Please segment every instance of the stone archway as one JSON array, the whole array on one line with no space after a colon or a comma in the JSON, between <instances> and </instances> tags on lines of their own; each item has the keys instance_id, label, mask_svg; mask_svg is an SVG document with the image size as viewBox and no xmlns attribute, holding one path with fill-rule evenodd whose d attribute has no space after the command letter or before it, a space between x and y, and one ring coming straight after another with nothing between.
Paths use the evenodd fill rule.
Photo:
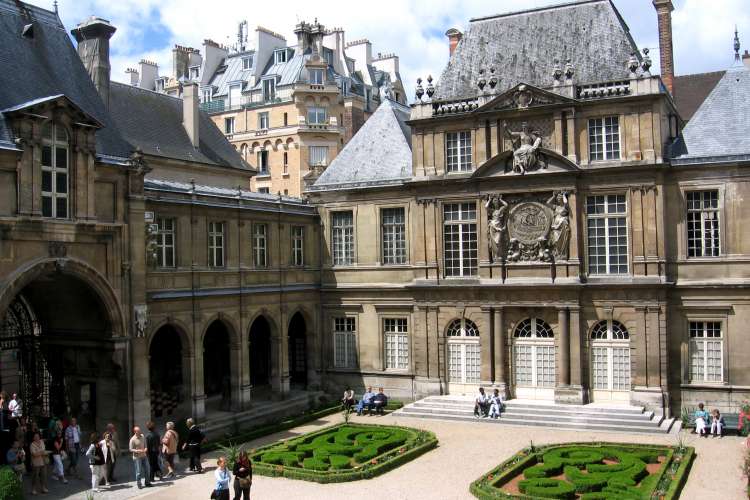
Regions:
<instances>
[{"instance_id":1,"label":"stone archway","mask_svg":"<svg viewBox=\"0 0 750 500\"><path fill-rule=\"evenodd\" d=\"M161 326L156 330L151 338L149 349L149 370L151 413L156 419L166 415L180 414L177 409L190 399L190 369L189 364L186 360L186 352L189 352L189 347L185 342L181 331L174 325L168 323Z\"/></svg>"},{"instance_id":2,"label":"stone archway","mask_svg":"<svg viewBox=\"0 0 750 500\"><path fill-rule=\"evenodd\" d=\"M288 336L288 354L289 364L290 384L298 388L305 389L308 383L307 376L307 328L305 320L301 312L296 312L289 323Z\"/></svg>"},{"instance_id":3,"label":"stone archway","mask_svg":"<svg viewBox=\"0 0 750 500\"><path fill-rule=\"evenodd\" d=\"M203 338L203 371L204 393L208 399L220 399L219 408L223 410L229 410L231 405L232 384L231 373L231 356L230 333L227 326L220 320L215 320L207 328Z\"/></svg>"},{"instance_id":4,"label":"stone archway","mask_svg":"<svg viewBox=\"0 0 750 500\"><path fill-rule=\"evenodd\" d=\"M250 376L251 384L254 389L254 394L258 395L258 388L262 393L265 388L270 389L272 372L271 333L271 325L265 317L261 315L256 318L251 325L249 337L250 365Z\"/></svg>"}]
</instances>

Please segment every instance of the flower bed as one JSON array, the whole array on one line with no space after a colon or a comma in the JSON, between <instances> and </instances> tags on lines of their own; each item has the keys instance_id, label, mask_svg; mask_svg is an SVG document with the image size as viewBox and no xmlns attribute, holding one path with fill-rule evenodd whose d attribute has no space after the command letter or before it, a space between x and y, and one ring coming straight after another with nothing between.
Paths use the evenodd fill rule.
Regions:
<instances>
[{"instance_id":1,"label":"flower bed","mask_svg":"<svg viewBox=\"0 0 750 500\"><path fill-rule=\"evenodd\" d=\"M251 455L254 473L269 476L280 476L323 483L352 481L377 476L413 459L436 446L438 441L433 433L405 427L351 424L337 425L254 450Z\"/></svg>"},{"instance_id":2,"label":"flower bed","mask_svg":"<svg viewBox=\"0 0 750 500\"><path fill-rule=\"evenodd\" d=\"M479 499L542 498L599 500L670 500L677 499L686 480L694 455L694 449L681 445L673 447L667 446L609 443L570 443L526 448L471 484L470 491Z\"/></svg>"}]
</instances>

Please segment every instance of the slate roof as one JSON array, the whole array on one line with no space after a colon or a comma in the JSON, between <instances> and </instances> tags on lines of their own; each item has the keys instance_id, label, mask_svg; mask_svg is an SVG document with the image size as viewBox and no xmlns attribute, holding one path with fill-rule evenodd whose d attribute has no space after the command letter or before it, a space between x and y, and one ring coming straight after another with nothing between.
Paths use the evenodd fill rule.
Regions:
<instances>
[{"instance_id":1,"label":"slate roof","mask_svg":"<svg viewBox=\"0 0 750 500\"><path fill-rule=\"evenodd\" d=\"M199 148L194 148L188 135L183 126L183 103L182 99L121 83L112 82L110 89L110 112L125 139L133 146L141 149L144 154L186 161L192 161L226 167L245 169L249 168L238 153L205 112L199 110Z\"/></svg>"},{"instance_id":2,"label":"slate roof","mask_svg":"<svg viewBox=\"0 0 750 500\"><path fill-rule=\"evenodd\" d=\"M624 79L628 77L627 63L631 53L639 52L626 24L610 0L584 0L559 5L488 17L472 19L436 85L435 100L446 100L473 97L479 92L476 86L481 68L487 71L493 67L500 81L496 91L500 93L522 82L540 87L551 86L555 58L564 66L566 59L570 58L575 70L574 81L581 83L588 83Z\"/></svg>"},{"instance_id":3,"label":"slate roof","mask_svg":"<svg viewBox=\"0 0 750 500\"><path fill-rule=\"evenodd\" d=\"M115 124L106 110L63 25L55 13L13 0L0 0L0 75L0 109L7 109L37 100L63 94L78 107L104 126L97 133L97 151L100 155L127 158L133 150L120 135ZM12 133L5 117L0 113L0 147L14 148ZM21 36L24 25L34 23L33 39Z\"/></svg>"},{"instance_id":4,"label":"slate roof","mask_svg":"<svg viewBox=\"0 0 750 500\"><path fill-rule=\"evenodd\" d=\"M368 187L401 183L412 176L411 130L406 122L409 118L410 109L390 99L383 99L382 103L309 189L309 191L324 191Z\"/></svg>"},{"instance_id":5,"label":"slate roof","mask_svg":"<svg viewBox=\"0 0 750 500\"><path fill-rule=\"evenodd\" d=\"M716 72L711 72L688 75L676 76L674 80L674 89L673 96L679 114L683 120L689 121L697 110L724 75L726 71L718 71Z\"/></svg>"},{"instance_id":6,"label":"slate roof","mask_svg":"<svg viewBox=\"0 0 750 500\"><path fill-rule=\"evenodd\" d=\"M682 137L673 150L679 153L674 155L673 164L750 160L750 76L750 70L739 62L727 71L696 112L683 130Z\"/></svg>"}]
</instances>

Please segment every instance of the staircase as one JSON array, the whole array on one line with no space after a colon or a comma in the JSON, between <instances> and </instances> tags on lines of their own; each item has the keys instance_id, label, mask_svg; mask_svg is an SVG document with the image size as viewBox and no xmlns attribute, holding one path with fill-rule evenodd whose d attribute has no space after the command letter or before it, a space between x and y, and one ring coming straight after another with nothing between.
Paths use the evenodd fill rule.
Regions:
<instances>
[{"instance_id":1,"label":"staircase","mask_svg":"<svg viewBox=\"0 0 750 500\"><path fill-rule=\"evenodd\" d=\"M521 400L510 400L505 402L505 409L498 419L481 418L482 422L579 430L645 433L663 434L679 428L675 424L675 419L667 419L641 407L610 405L565 405L548 402ZM463 396L432 396L407 405L393 414L408 417L471 421L479 420L473 416L474 398Z\"/></svg>"}]
</instances>

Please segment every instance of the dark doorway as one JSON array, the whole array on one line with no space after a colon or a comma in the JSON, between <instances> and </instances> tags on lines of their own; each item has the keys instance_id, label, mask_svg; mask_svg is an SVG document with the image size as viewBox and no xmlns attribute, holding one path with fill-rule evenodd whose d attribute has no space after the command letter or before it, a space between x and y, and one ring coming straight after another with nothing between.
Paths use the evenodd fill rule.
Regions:
<instances>
[{"instance_id":1,"label":"dark doorway","mask_svg":"<svg viewBox=\"0 0 750 500\"><path fill-rule=\"evenodd\" d=\"M250 358L250 373L251 383L253 387L267 386L270 384L271 366L271 338L270 326L267 320L263 316L259 316L253 323L250 330L249 340Z\"/></svg>"},{"instance_id":2,"label":"dark doorway","mask_svg":"<svg viewBox=\"0 0 750 500\"><path fill-rule=\"evenodd\" d=\"M227 328L222 322L217 320L210 325L205 334L203 343L204 353L204 391L207 396L222 395L224 399L228 400L231 394L230 363L230 340Z\"/></svg>"},{"instance_id":3,"label":"dark doorway","mask_svg":"<svg viewBox=\"0 0 750 500\"><path fill-rule=\"evenodd\" d=\"M306 388L307 382L306 341L306 324L302 314L298 312L293 316L289 326L288 344L289 358L290 383L295 386L302 389Z\"/></svg>"},{"instance_id":4,"label":"dark doorway","mask_svg":"<svg viewBox=\"0 0 750 500\"><path fill-rule=\"evenodd\" d=\"M180 335L172 325L164 325L156 332L151 342L149 353L149 360L152 414L156 417L174 414L177 407L185 398L185 389L183 380L182 345Z\"/></svg>"}]
</instances>

